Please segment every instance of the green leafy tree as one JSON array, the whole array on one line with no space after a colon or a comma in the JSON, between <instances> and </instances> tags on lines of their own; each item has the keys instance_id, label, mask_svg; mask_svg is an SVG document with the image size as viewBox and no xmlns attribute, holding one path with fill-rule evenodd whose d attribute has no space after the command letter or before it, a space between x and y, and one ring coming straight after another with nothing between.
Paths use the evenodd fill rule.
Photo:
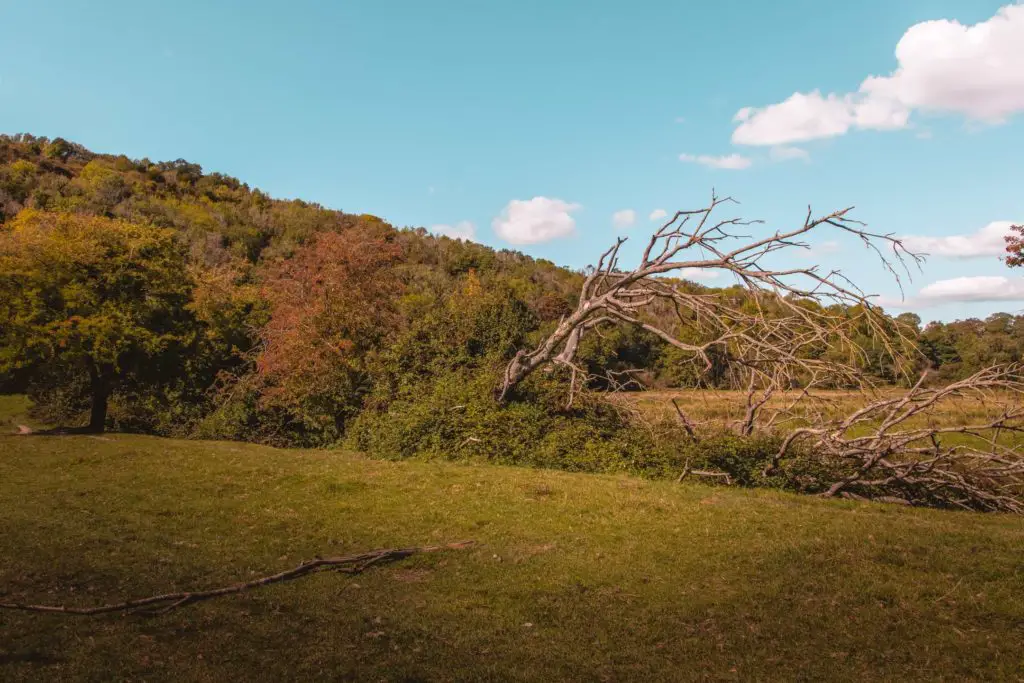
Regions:
<instances>
[{"instance_id":1,"label":"green leafy tree","mask_svg":"<svg viewBox=\"0 0 1024 683\"><path fill-rule=\"evenodd\" d=\"M163 357L189 343L196 329L189 305L192 287L183 255L170 230L99 217L26 210L0 229L0 319L5 321L0 333L0 374L24 374L44 376L66 386L84 385L90 407L89 430L102 431L106 423L108 399L128 377L156 382L163 380L153 369L160 368Z\"/></svg>"},{"instance_id":2,"label":"green leafy tree","mask_svg":"<svg viewBox=\"0 0 1024 683\"><path fill-rule=\"evenodd\" d=\"M67 141L59 137L49 143L45 149L45 153L48 158L58 159L62 161L66 161L73 154L74 150L73 146Z\"/></svg>"}]
</instances>

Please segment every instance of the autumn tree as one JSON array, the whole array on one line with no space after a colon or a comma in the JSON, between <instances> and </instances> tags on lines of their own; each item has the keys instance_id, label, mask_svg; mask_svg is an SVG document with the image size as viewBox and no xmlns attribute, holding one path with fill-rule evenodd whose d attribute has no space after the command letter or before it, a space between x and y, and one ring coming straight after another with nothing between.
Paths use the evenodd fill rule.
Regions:
<instances>
[{"instance_id":1,"label":"autumn tree","mask_svg":"<svg viewBox=\"0 0 1024 683\"><path fill-rule=\"evenodd\" d=\"M1011 233L1005 237L1007 255L1004 259L1009 267L1018 267L1024 265L1024 224L1010 226Z\"/></svg>"},{"instance_id":2,"label":"autumn tree","mask_svg":"<svg viewBox=\"0 0 1024 683\"><path fill-rule=\"evenodd\" d=\"M132 375L157 383L163 379L153 372L161 357L189 342L193 322L188 307L191 289L185 259L171 231L102 217L24 210L12 221L0 227L0 318L5 322L0 330L0 375L25 374L50 377L71 387L83 376L90 405L89 431L102 431L106 423L108 400L123 380Z\"/></svg>"},{"instance_id":3,"label":"autumn tree","mask_svg":"<svg viewBox=\"0 0 1024 683\"><path fill-rule=\"evenodd\" d=\"M365 222L341 232L320 233L290 257L267 267L262 290L270 308L270 320L261 330L262 349L256 363L265 405L284 407L305 428L337 436L343 428L345 420L357 411L367 387L367 369L373 353L398 323L395 303L401 285L394 269L401 252L391 229L379 223Z\"/></svg>"}]
</instances>

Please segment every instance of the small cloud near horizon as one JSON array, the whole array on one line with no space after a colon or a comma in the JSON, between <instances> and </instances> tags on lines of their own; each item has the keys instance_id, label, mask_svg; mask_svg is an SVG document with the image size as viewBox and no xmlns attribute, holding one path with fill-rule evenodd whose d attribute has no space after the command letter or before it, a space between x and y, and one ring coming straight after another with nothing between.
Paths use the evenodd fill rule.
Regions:
<instances>
[{"instance_id":1,"label":"small cloud near horizon","mask_svg":"<svg viewBox=\"0 0 1024 683\"><path fill-rule=\"evenodd\" d=\"M471 221L465 220L452 225L444 224L439 224L431 226L430 231L437 235L465 241L474 241L476 234L476 227Z\"/></svg>"},{"instance_id":2,"label":"small cloud near horizon","mask_svg":"<svg viewBox=\"0 0 1024 683\"><path fill-rule=\"evenodd\" d=\"M957 234L945 236L910 235L901 237L904 247L912 252L958 259L966 259L996 257L1005 255L1006 251L1005 237L1011 234L1012 221L993 221L972 234Z\"/></svg>"}]
</instances>

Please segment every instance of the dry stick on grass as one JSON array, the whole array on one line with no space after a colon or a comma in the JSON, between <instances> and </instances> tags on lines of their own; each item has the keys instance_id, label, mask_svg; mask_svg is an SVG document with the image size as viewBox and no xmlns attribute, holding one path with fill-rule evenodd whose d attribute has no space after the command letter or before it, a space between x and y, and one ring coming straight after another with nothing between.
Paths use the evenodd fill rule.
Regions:
<instances>
[{"instance_id":1,"label":"dry stick on grass","mask_svg":"<svg viewBox=\"0 0 1024 683\"><path fill-rule=\"evenodd\" d=\"M675 482L680 483L690 475L700 476L701 477L724 478L726 485L731 485L731 478L729 474L725 472L721 472L704 470L691 470L689 461L687 461L682 472Z\"/></svg>"},{"instance_id":2,"label":"dry stick on grass","mask_svg":"<svg viewBox=\"0 0 1024 683\"><path fill-rule=\"evenodd\" d=\"M307 561L291 569L250 581L212 590L169 593L102 606L81 608L58 605L41 605L10 603L0 603L0 609L45 613L89 616L116 612L139 611L154 614L163 614L188 604L223 596L239 593L265 586L294 579L327 569L352 574L358 574L373 566L399 561L413 555L446 550L465 549L473 546L477 543L471 540L442 545L396 549L382 549L354 555L329 558L318 558Z\"/></svg>"}]
</instances>

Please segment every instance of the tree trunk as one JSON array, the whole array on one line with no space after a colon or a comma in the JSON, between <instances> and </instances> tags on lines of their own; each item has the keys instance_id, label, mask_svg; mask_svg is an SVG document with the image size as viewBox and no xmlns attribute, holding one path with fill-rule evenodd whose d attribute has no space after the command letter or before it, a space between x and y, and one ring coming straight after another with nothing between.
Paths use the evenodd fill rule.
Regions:
<instances>
[{"instance_id":1,"label":"tree trunk","mask_svg":"<svg viewBox=\"0 0 1024 683\"><path fill-rule=\"evenodd\" d=\"M98 367L93 363L89 363L91 401L90 420L87 428L89 432L100 433L104 431L107 414L113 368L107 365L102 365Z\"/></svg>"},{"instance_id":2,"label":"tree trunk","mask_svg":"<svg viewBox=\"0 0 1024 683\"><path fill-rule=\"evenodd\" d=\"M518 384L539 367L552 360L557 360L563 363L571 363L574 357L582 334L581 321L585 319L588 312L585 307L561 322L555 332L543 343L531 352L520 351L506 368L503 383L498 392L498 403L505 403ZM559 347L565 341L565 346L560 354L556 354Z\"/></svg>"}]
</instances>

